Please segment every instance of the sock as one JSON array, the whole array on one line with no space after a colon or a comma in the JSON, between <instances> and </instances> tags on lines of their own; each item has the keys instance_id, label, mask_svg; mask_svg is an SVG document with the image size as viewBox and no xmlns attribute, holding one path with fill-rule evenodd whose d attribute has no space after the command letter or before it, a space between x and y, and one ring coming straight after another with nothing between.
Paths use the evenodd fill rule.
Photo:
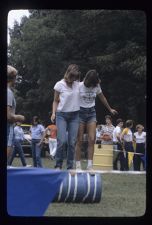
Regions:
<instances>
[{"instance_id":1,"label":"sock","mask_svg":"<svg viewBox=\"0 0 152 225\"><path fill-rule=\"evenodd\" d=\"M93 165L93 160L88 160L88 166L86 167L92 167Z\"/></svg>"},{"instance_id":2,"label":"sock","mask_svg":"<svg viewBox=\"0 0 152 225\"><path fill-rule=\"evenodd\" d=\"M76 161L76 167L81 167L81 162L80 161Z\"/></svg>"}]
</instances>

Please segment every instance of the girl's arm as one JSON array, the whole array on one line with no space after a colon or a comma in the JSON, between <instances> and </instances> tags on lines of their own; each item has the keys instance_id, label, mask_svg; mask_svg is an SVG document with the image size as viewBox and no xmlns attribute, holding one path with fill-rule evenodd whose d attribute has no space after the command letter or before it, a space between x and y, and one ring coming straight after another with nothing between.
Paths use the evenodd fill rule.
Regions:
<instances>
[{"instance_id":1,"label":"girl's arm","mask_svg":"<svg viewBox=\"0 0 152 225\"><path fill-rule=\"evenodd\" d=\"M51 120L54 124L55 116L59 102L59 94L61 94L57 91L55 91L54 94L54 99L52 109L53 107L51 118Z\"/></svg>"},{"instance_id":2,"label":"girl's arm","mask_svg":"<svg viewBox=\"0 0 152 225\"><path fill-rule=\"evenodd\" d=\"M101 94L98 94L98 96L100 100L109 111L109 112L113 114L113 115L118 114L118 112L110 107L110 106L106 98L103 93L99 93Z\"/></svg>"},{"instance_id":3,"label":"girl's arm","mask_svg":"<svg viewBox=\"0 0 152 225\"><path fill-rule=\"evenodd\" d=\"M116 136L119 142L120 144L121 142L121 133L117 133Z\"/></svg>"},{"instance_id":4,"label":"girl's arm","mask_svg":"<svg viewBox=\"0 0 152 225\"><path fill-rule=\"evenodd\" d=\"M133 133L133 142L136 142L136 137Z\"/></svg>"}]
</instances>

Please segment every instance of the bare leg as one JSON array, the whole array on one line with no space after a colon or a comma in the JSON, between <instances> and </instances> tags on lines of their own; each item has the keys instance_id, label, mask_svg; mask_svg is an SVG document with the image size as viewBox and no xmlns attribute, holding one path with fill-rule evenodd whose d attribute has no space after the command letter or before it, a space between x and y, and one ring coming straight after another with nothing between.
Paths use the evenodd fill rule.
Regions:
<instances>
[{"instance_id":1,"label":"bare leg","mask_svg":"<svg viewBox=\"0 0 152 225\"><path fill-rule=\"evenodd\" d=\"M75 159L76 161L80 161L81 159L81 149L83 141L83 137L85 129L85 125L86 126L84 123L80 123L78 131L77 141L76 144Z\"/></svg>"},{"instance_id":2,"label":"bare leg","mask_svg":"<svg viewBox=\"0 0 152 225\"><path fill-rule=\"evenodd\" d=\"M88 140L88 160L93 160L94 148L95 141L96 129L96 122L90 122L92 123L88 123L87 126Z\"/></svg>"}]
</instances>

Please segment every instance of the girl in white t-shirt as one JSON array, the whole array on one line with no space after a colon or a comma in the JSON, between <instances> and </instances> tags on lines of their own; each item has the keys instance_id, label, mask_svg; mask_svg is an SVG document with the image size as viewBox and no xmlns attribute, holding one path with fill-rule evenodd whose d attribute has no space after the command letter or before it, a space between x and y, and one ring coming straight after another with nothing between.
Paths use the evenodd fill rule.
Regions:
<instances>
[{"instance_id":1,"label":"girl in white t-shirt","mask_svg":"<svg viewBox=\"0 0 152 225\"><path fill-rule=\"evenodd\" d=\"M56 124L58 132L57 135L57 149L55 159L56 159L56 163L55 168L60 169L62 168L63 160L63 155L64 149L67 143L67 138L66 134L68 131L68 137L67 158L67 169L73 169L74 158L75 148L76 141L79 124L79 113L80 107L79 98L80 100L79 91L79 80L80 72L78 66L75 64L70 64L65 74L63 79L56 83L54 87L55 92L54 93L53 110L51 118L51 121L54 122L56 116Z\"/></svg>"},{"instance_id":2,"label":"girl in white t-shirt","mask_svg":"<svg viewBox=\"0 0 152 225\"><path fill-rule=\"evenodd\" d=\"M146 132L142 131L144 130L144 127L140 124L139 123L136 127L137 132L134 133L134 137L136 144L136 153L144 154L142 155L135 155L134 164L134 170L139 171L140 171L141 162L143 165L144 170L145 168L145 163L142 159L141 157L143 156L144 158L145 152L146 136Z\"/></svg>"},{"instance_id":3,"label":"girl in white t-shirt","mask_svg":"<svg viewBox=\"0 0 152 225\"><path fill-rule=\"evenodd\" d=\"M118 112L117 111L111 108L102 92L100 85L100 80L96 71L97 70L89 70L86 75L82 83L81 81L79 86L80 94L80 121L78 133L78 137L76 147L76 157L75 155L76 163L76 169L81 169L81 162L80 164L81 156L81 150L83 139L83 135L85 130L85 128L88 134L88 163L87 168L88 170L92 170L93 162L94 146L96 133L96 119L95 102L96 96L98 96L100 100L112 114L116 114Z\"/></svg>"}]
</instances>

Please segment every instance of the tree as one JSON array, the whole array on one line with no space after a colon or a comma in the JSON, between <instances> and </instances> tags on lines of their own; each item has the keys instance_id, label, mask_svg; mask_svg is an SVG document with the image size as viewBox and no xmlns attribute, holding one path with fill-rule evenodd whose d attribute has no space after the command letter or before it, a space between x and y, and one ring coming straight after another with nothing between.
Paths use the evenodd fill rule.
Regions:
<instances>
[{"instance_id":1,"label":"tree","mask_svg":"<svg viewBox=\"0 0 152 225\"><path fill-rule=\"evenodd\" d=\"M81 80L89 69L97 69L101 77L101 86L104 93L112 106L119 111L119 117L126 119L130 118L138 122L145 123L145 103L146 81L146 20L144 12L132 10L30 10L30 17L22 20L20 25L15 23L14 28L10 29L11 39L9 50L9 62L17 68L23 81L17 84L17 100L18 104L17 111L24 112L26 117L30 119L33 115L38 114L47 124L49 116L48 113L52 110L51 106L53 99L53 88L55 83L62 78L67 66L71 63L79 64L82 74ZM104 115L108 113L97 99L96 109L98 122L104 122Z\"/></svg>"}]
</instances>

